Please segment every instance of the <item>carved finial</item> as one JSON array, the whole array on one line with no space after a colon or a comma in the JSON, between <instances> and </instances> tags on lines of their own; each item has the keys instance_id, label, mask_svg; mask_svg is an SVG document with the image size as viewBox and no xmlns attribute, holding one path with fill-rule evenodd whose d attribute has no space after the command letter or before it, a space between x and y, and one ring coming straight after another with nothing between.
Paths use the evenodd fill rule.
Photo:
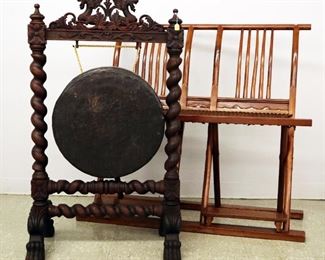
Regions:
<instances>
[{"instance_id":1,"label":"carved finial","mask_svg":"<svg viewBox=\"0 0 325 260\"><path fill-rule=\"evenodd\" d=\"M33 20L43 20L44 18L44 16L40 13L39 8L40 10L40 6L39 4L35 4L34 6L35 10L34 13L29 17Z\"/></svg>"},{"instance_id":2,"label":"carved finial","mask_svg":"<svg viewBox=\"0 0 325 260\"><path fill-rule=\"evenodd\" d=\"M180 29L180 25L182 24L182 20L178 17L178 9L174 9L173 12L173 17L169 20L169 24L174 27L175 31L179 31Z\"/></svg>"},{"instance_id":3,"label":"carved finial","mask_svg":"<svg viewBox=\"0 0 325 260\"><path fill-rule=\"evenodd\" d=\"M30 16L31 20L30 24L28 26L28 40L29 44L34 45L41 45L46 43L46 35L45 37L46 26L43 21L45 17L41 14L39 10L40 6L39 4L35 4L34 6L35 10L33 14Z\"/></svg>"}]
</instances>

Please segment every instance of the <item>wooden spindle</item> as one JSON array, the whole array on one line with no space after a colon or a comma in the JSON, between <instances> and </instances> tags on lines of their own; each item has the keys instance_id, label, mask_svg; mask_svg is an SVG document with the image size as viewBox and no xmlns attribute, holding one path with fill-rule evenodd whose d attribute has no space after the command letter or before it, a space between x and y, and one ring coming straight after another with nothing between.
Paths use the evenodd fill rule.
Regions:
<instances>
[{"instance_id":1,"label":"wooden spindle","mask_svg":"<svg viewBox=\"0 0 325 260\"><path fill-rule=\"evenodd\" d=\"M256 34L255 49L254 63L253 70L252 78L251 91L250 98L255 98L256 89L256 85L257 71L258 67L259 51L259 30L256 30Z\"/></svg>"},{"instance_id":2,"label":"wooden spindle","mask_svg":"<svg viewBox=\"0 0 325 260\"><path fill-rule=\"evenodd\" d=\"M151 46L150 54L149 59L149 69L148 82L152 87L153 81L153 71L154 57L155 47L155 43L152 43Z\"/></svg>"},{"instance_id":3,"label":"wooden spindle","mask_svg":"<svg viewBox=\"0 0 325 260\"><path fill-rule=\"evenodd\" d=\"M243 40L244 30L241 30L240 39L238 55L237 68L237 73L236 88L236 92L235 97L238 98L240 97L240 90L241 78L242 54Z\"/></svg>"},{"instance_id":4,"label":"wooden spindle","mask_svg":"<svg viewBox=\"0 0 325 260\"><path fill-rule=\"evenodd\" d=\"M141 42L137 42L136 47L137 52L136 56L136 60L134 66L134 73L138 75L139 75L140 60L141 48Z\"/></svg>"},{"instance_id":5,"label":"wooden spindle","mask_svg":"<svg viewBox=\"0 0 325 260\"><path fill-rule=\"evenodd\" d=\"M267 85L266 98L269 99L271 98L271 91L272 73L273 55L273 50L274 34L274 30L271 31L270 45L269 54L268 64L268 68Z\"/></svg>"},{"instance_id":6,"label":"wooden spindle","mask_svg":"<svg viewBox=\"0 0 325 260\"><path fill-rule=\"evenodd\" d=\"M211 95L210 110L215 110L217 109L218 91L219 82L220 68L220 61L221 49L223 32L223 28L220 26L217 33L216 40L214 58L213 75L212 82Z\"/></svg>"},{"instance_id":7,"label":"wooden spindle","mask_svg":"<svg viewBox=\"0 0 325 260\"><path fill-rule=\"evenodd\" d=\"M250 54L251 36L251 30L249 30L248 33L247 46L246 51L246 55L245 68L244 83L243 98L247 98L248 96L248 90L249 72Z\"/></svg>"},{"instance_id":8,"label":"wooden spindle","mask_svg":"<svg viewBox=\"0 0 325 260\"><path fill-rule=\"evenodd\" d=\"M289 107L289 113L291 116L295 116L296 94L297 77L298 61L299 39L299 28L300 27L296 26L293 31L292 53L291 64L290 88Z\"/></svg>"},{"instance_id":9,"label":"wooden spindle","mask_svg":"<svg viewBox=\"0 0 325 260\"><path fill-rule=\"evenodd\" d=\"M155 93L159 94L158 93L159 89L160 73L160 67L161 55L162 43L159 43L156 57L155 74L155 85L154 87Z\"/></svg>"},{"instance_id":10,"label":"wooden spindle","mask_svg":"<svg viewBox=\"0 0 325 260\"><path fill-rule=\"evenodd\" d=\"M168 54L166 45L165 44L164 51L163 67L162 70L163 70L162 75L161 92L161 96L165 96L166 94L166 89L167 85L166 87L167 72L167 68Z\"/></svg>"},{"instance_id":11,"label":"wooden spindle","mask_svg":"<svg viewBox=\"0 0 325 260\"><path fill-rule=\"evenodd\" d=\"M294 142L295 126L290 126L292 127L288 127L287 147L285 165L285 177L284 184L285 182L284 193L284 209L283 211L287 219L286 220L283 226L283 230L284 232L288 232L290 228L290 219L291 207L292 185L292 178L293 164Z\"/></svg>"},{"instance_id":12,"label":"wooden spindle","mask_svg":"<svg viewBox=\"0 0 325 260\"><path fill-rule=\"evenodd\" d=\"M265 29L263 33L262 48L260 61L260 65L259 82L259 89L258 98L261 99L263 98L263 93L264 77L265 53L266 34L266 31Z\"/></svg>"},{"instance_id":13,"label":"wooden spindle","mask_svg":"<svg viewBox=\"0 0 325 260\"><path fill-rule=\"evenodd\" d=\"M147 60L148 44L148 42L146 42L145 45L142 57L142 71L141 76L144 80L146 75Z\"/></svg>"},{"instance_id":14,"label":"wooden spindle","mask_svg":"<svg viewBox=\"0 0 325 260\"><path fill-rule=\"evenodd\" d=\"M204 225L207 223L207 218L205 214L207 210L209 201L209 193L210 189L211 173L212 159L213 139L213 125L209 123L208 128L208 137L206 149L205 164L202 195L201 204L201 210L200 223Z\"/></svg>"},{"instance_id":15,"label":"wooden spindle","mask_svg":"<svg viewBox=\"0 0 325 260\"><path fill-rule=\"evenodd\" d=\"M194 30L193 26L190 26L187 33L187 38L185 47L184 62L183 73L182 90L182 94L180 99L180 103L182 107L186 107L187 103L188 92L189 76L190 65L192 46L193 36L194 34Z\"/></svg>"},{"instance_id":16,"label":"wooden spindle","mask_svg":"<svg viewBox=\"0 0 325 260\"><path fill-rule=\"evenodd\" d=\"M120 59L120 55L122 43L120 42L116 42L114 50L113 59L113 67L118 67L119 65Z\"/></svg>"}]
</instances>

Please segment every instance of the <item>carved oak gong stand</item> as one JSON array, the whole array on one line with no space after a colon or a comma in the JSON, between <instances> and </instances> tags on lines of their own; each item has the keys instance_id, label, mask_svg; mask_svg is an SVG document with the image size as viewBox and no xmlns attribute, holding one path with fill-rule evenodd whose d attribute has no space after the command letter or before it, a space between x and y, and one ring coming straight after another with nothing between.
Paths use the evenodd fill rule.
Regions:
<instances>
[{"instance_id":1,"label":"carved oak gong stand","mask_svg":"<svg viewBox=\"0 0 325 260\"><path fill-rule=\"evenodd\" d=\"M33 61L30 68L34 77L30 84L34 95L30 101L34 111L31 119L33 126L32 139L35 144L32 150L34 160L31 184L33 203L28 220L28 230L30 238L27 244L27 259L45 259L44 237L54 237L54 224L52 218L64 216L68 218L81 217L143 217L154 216L160 218L159 234L165 236L164 251L164 259L181 259L179 235L181 222L179 192L180 186L178 165L180 160L180 134L181 124L178 118L180 111L179 99L182 92L178 84L182 76L179 66L182 61L180 57L183 46L183 30L175 9L167 28L153 21L147 14L137 19L130 11L135 11L135 5L139 0L78 0L84 12L78 16L68 13L46 26L37 3L28 28L28 40L32 53ZM148 83L133 73L124 69L105 67L90 70L74 78L64 90L56 103L52 118L53 131L56 142L64 157L75 167L88 174L101 178L97 181L85 182L79 180L71 182L64 180L54 181L49 179L46 169L48 159L45 153L48 144L45 135L48 126L44 119L47 113L47 108L44 103L47 94L44 84L47 76L43 68L46 62L45 49L48 40L146 42L166 43L169 56L167 67L170 76L167 81L169 93L166 99L168 109L164 113L158 98ZM136 205L115 204L107 205L91 204L85 207L79 204L70 206L63 204L54 206L49 199L49 194L60 193L73 194L77 192L84 194L130 194L134 192L139 194L154 193L163 194L164 198L161 204L157 205L140 202ZM135 180L128 183L120 181L120 177L132 173L147 163L159 148L164 131L167 138L165 149L167 157L164 167L166 171L163 180L157 182L150 180L143 183ZM109 177L113 180L102 180Z\"/></svg>"}]
</instances>

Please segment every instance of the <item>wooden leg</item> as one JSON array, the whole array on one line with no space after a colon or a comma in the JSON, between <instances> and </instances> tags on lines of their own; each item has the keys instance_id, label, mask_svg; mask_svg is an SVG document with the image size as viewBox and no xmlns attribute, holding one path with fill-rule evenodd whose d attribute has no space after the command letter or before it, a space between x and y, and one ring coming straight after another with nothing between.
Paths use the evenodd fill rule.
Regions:
<instances>
[{"instance_id":1,"label":"wooden leg","mask_svg":"<svg viewBox=\"0 0 325 260\"><path fill-rule=\"evenodd\" d=\"M220 180L220 169L219 150L219 137L218 124L213 124L211 125L212 129L211 134L213 135L212 139L213 139L212 153L213 163L213 168L214 186L214 195L215 207L220 207L221 205L221 199Z\"/></svg>"},{"instance_id":2,"label":"wooden leg","mask_svg":"<svg viewBox=\"0 0 325 260\"><path fill-rule=\"evenodd\" d=\"M213 128L212 124L208 124L208 136L205 161L204 179L203 183L202 198L201 206L200 223L203 224L207 224L207 220L205 214L207 210L208 206L209 198L210 185L211 175L212 153L213 141Z\"/></svg>"},{"instance_id":3,"label":"wooden leg","mask_svg":"<svg viewBox=\"0 0 325 260\"><path fill-rule=\"evenodd\" d=\"M288 127L288 131L287 154L285 162L285 166L284 187L284 214L286 215L287 219L287 220L284 224L283 231L288 232L290 228L290 220L291 202L292 180L293 163L294 141L294 137L295 127L291 126L292 127Z\"/></svg>"},{"instance_id":4,"label":"wooden leg","mask_svg":"<svg viewBox=\"0 0 325 260\"><path fill-rule=\"evenodd\" d=\"M165 177L165 182L167 194L165 190L163 205L163 214L160 220L159 234L162 236L165 236L164 249L164 260L181 260L181 243L179 239L179 235L181 228L181 222L182 222L181 218L179 198L174 201L168 199L175 195L179 196L179 184L180 186L179 180L172 180ZM174 194L170 194L171 191Z\"/></svg>"},{"instance_id":5,"label":"wooden leg","mask_svg":"<svg viewBox=\"0 0 325 260\"><path fill-rule=\"evenodd\" d=\"M168 206L168 202L167 204L165 200L165 213L162 217L160 223L160 227L159 231L160 235L165 235L164 250L164 260L181 260L181 243L179 239L179 233L181 229L181 225L180 204L172 206ZM180 143L178 149L179 156L179 160L177 166L177 170L179 174L179 170L182 156L182 150L184 131L185 126L184 122L181 122L181 127L179 131ZM175 190L179 190L179 187L175 189ZM177 182L179 184L179 178Z\"/></svg>"},{"instance_id":6,"label":"wooden leg","mask_svg":"<svg viewBox=\"0 0 325 260\"><path fill-rule=\"evenodd\" d=\"M49 217L48 212L48 207L51 203L50 201L44 202L46 203L40 202L35 201L33 206L32 206L28 220L28 230L30 237L29 241L26 246L27 251L26 260L41 260L45 259L44 241L44 237L50 237L54 236L54 231L53 220Z\"/></svg>"},{"instance_id":7,"label":"wooden leg","mask_svg":"<svg viewBox=\"0 0 325 260\"><path fill-rule=\"evenodd\" d=\"M177 39L181 39L180 34L176 33L167 35L173 40L173 44L167 43L167 51L170 57L167 66L167 70L169 73L169 77L166 82L169 92L166 98L166 101L168 105L168 110L165 115L166 125L165 135L167 138L167 143L165 147L165 151L168 157L164 165L166 172L164 178L164 187L163 214L160 220L160 228L159 233L165 235L164 252L164 260L180 260L181 256L179 236L181 228L180 195L180 185L179 172L181 145L182 139L181 135L182 127L182 123L178 117L181 110L181 107L178 101L181 95L181 90L178 84L182 75L179 66L183 60L180 57L182 50L183 43L177 44ZM173 18L169 23L174 22Z\"/></svg>"},{"instance_id":8,"label":"wooden leg","mask_svg":"<svg viewBox=\"0 0 325 260\"><path fill-rule=\"evenodd\" d=\"M287 152L288 146L287 148L288 140L288 128L285 126L281 126L281 138L280 145L279 166L279 174L278 185L277 206L277 212L282 213L283 213L284 207L284 179L285 173L284 175L285 168L285 164ZM275 222L275 224L277 232L280 232L282 228L282 222Z\"/></svg>"}]
</instances>

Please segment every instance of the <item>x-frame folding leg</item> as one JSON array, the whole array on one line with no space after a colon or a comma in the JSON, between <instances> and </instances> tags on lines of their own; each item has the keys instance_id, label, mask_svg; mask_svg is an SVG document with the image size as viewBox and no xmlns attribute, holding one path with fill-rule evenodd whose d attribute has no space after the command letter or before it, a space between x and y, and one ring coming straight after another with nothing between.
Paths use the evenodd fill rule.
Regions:
<instances>
[{"instance_id":1,"label":"x-frame folding leg","mask_svg":"<svg viewBox=\"0 0 325 260\"><path fill-rule=\"evenodd\" d=\"M220 172L219 149L218 128L218 124L209 124L208 131L204 177L202 195L200 221L201 225L210 226L214 217L225 217L261 220L275 220L276 230L278 233L290 231L290 218L302 219L303 215L302 211L291 211L292 172L293 158L294 135L295 127L291 126L281 126L281 133L280 151L279 162L279 179L278 188L277 207L276 211L272 209L231 205L221 205L220 192ZM214 190L215 198L214 205L209 204L209 196L212 171L213 168L214 186Z\"/></svg>"}]
</instances>

